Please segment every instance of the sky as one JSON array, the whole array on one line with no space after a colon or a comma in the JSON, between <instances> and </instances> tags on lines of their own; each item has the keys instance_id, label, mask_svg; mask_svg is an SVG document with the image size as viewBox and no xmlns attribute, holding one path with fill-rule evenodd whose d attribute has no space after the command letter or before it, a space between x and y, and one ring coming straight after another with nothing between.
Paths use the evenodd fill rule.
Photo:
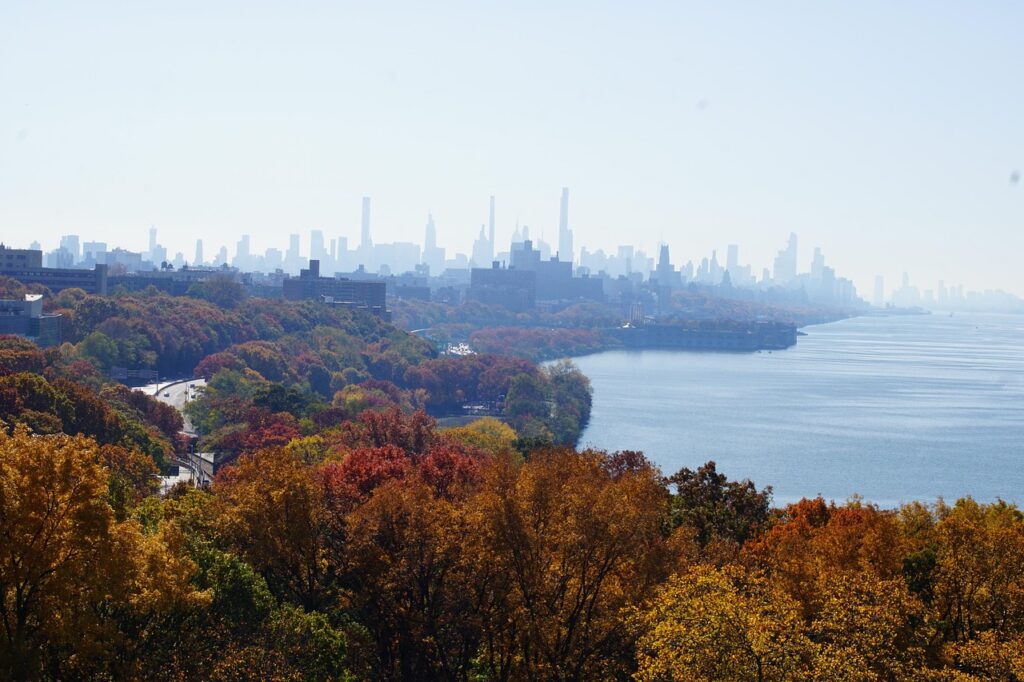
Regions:
<instances>
[{"instance_id":1,"label":"sky","mask_svg":"<svg viewBox=\"0 0 1024 682\"><path fill-rule=\"evenodd\" d=\"M942 279L974 289L1001 288L1024 296L1024 178L1024 108L1024 4L1008 2L616 2L413 3L279 2L30 2L0 1L0 240L19 247L37 239L49 250L64 233L144 251L150 225L170 252L193 253L195 239L203 237L207 254L249 232L254 252L286 246L288 233L300 233L306 249L311 228L358 242L360 196L372 196L374 241L422 241L428 211L434 215L441 246L467 253L496 195L498 246L506 245L517 221L556 244L560 188L570 187L570 223L578 245L609 250L630 242L654 255L664 241L678 263L740 244L740 259L761 272L792 231L800 236L800 269L807 270L814 245L869 298L876 273L894 285L904 271L923 289Z\"/></svg>"}]
</instances>

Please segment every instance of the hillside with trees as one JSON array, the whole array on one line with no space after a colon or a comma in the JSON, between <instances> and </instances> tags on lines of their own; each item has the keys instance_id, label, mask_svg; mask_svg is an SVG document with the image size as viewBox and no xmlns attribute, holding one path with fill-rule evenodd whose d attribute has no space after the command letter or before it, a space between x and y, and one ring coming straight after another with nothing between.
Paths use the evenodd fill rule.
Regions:
<instances>
[{"instance_id":1,"label":"hillside with trees","mask_svg":"<svg viewBox=\"0 0 1024 682\"><path fill-rule=\"evenodd\" d=\"M394 314L395 324L403 328L416 331L440 344L463 342L480 352L515 356L539 362L622 348L622 341L612 331L629 318L617 305L593 302L573 304L556 311L536 310L515 313L501 306L471 301L455 306L412 300L396 302ZM674 291L665 308L657 317L657 323L703 330L748 330L762 322L800 327L844 318L859 313L855 310L808 305L776 304L722 297L702 288Z\"/></svg>"},{"instance_id":2,"label":"hillside with trees","mask_svg":"<svg viewBox=\"0 0 1024 682\"><path fill-rule=\"evenodd\" d=\"M638 452L578 451L575 444L590 415L590 383L570 362L547 364L500 354L440 356L432 345L375 317L311 304L224 297L174 299L155 292L99 298L67 290L49 304L70 319L67 343L44 351L20 338L0 337L0 679L413 680L1015 680L1024 676L1024 513L1007 502L912 503L886 510L856 498L841 504L817 498L774 507L770 489L726 478L712 463L666 475ZM180 413L107 377L110 367L121 362L205 378L207 388L185 409L203 447L227 461L206 489L180 484L160 496L158 475L187 445ZM468 409L488 416L444 429L437 420Z\"/></svg>"}]
</instances>

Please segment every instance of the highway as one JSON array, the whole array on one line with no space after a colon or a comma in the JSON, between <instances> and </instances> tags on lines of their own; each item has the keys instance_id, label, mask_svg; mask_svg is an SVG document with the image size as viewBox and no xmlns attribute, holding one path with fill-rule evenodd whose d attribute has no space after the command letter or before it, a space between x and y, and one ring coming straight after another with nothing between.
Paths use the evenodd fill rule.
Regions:
<instances>
[{"instance_id":1,"label":"highway","mask_svg":"<svg viewBox=\"0 0 1024 682\"><path fill-rule=\"evenodd\" d=\"M165 493L171 486L180 481L187 481L194 485L203 485L209 483L212 478L213 464L213 455L209 453L197 453L187 452L175 461L184 468L178 476L161 477L161 494ZM181 412L187 403L196 397L196 391L206 385L205 379L192 379L179 381L145 385L134 389L155 397L161 402L169 405ZM183 414L184 423L182 432L191 437L196 435L187 417Z\"/></svg>"},{"instance_id":2,"label":"highway","mask_svg":"<svg viewBox=\"0 0 1024 682\"><path fill-rule=\"evenodd\" d=\"M195 397L195 391L206 385L206 379L198 379L186 380L174 383L164 382L142 386L136 389L155 397L161 402L172 406L180 412L185 407L186 403ZM187 418L183 415L185 422L184 432L190 435L195 435Z\"/></svg>"}]
</instances>

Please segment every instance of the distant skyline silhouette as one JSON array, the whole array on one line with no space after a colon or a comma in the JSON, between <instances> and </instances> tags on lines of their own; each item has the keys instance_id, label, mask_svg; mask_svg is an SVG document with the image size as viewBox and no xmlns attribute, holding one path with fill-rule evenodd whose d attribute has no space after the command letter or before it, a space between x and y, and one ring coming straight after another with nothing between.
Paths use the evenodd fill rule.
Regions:
<instances>
[{"instance_id":1,"label":"distant skyline silhouette","mask_svg":"<svg viewBox=\"0 0 1024 682\"><path fill-rule=\"evenodd\" d=\"M38 240L50 250L64 233L144 251L149 226L156 226L167 249L190 256L199 237L209 255L249 233L254 251L287 246L288 234L318 230L359 243L361 196L373 196L373 240L422 242L429 211L440 247L469 254L495 195L496 242L507 244L517 222L552 244L558 244L561 187L571 188L569 224L575 251L633 244L651 254L663 240L681 260L742 244L744 261L767 268L790 232L800 234L800 268L806 268L815 246L869 298L875 274L895 284L906 270L915 282L961 282L973 289L999 288L1024 296L1024 275L1018 261L1024 250L1024 92L1016 85L1024 59L1024 7L1005 2L985 5L868 2L853 6L650 3L610 6L528 3L497 7L443 3L356 7L316 1L294 6L185 2L163 8L104 2L39 4L11 1L0 6L0 237L11 246Z\"/></svg>"}]
</instances>

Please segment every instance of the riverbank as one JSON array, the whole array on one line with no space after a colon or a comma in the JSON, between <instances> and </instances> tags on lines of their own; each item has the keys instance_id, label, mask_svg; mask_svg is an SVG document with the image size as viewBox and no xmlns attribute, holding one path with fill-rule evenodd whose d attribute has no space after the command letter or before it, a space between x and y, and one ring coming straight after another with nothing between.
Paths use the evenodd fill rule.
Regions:
<instances>
[{"instance_id":1,"label":"riverbank","mask_svg":"<svg viewBox=\"0 0 1024 682\"><path fill-rule=\"evenodd\" d=\"M596 329L562 329L507 327L484 328L473 332L468 337L469 344L476 352L516 356L539 362L568 357L578 357L620 349L665 349L699 351L748 352L785 349L797 343L798 330L795 325L776 322L756 321L743 322L727 321L692 321L669 324L653 323Z\"/></svg>"}]
</instances>

